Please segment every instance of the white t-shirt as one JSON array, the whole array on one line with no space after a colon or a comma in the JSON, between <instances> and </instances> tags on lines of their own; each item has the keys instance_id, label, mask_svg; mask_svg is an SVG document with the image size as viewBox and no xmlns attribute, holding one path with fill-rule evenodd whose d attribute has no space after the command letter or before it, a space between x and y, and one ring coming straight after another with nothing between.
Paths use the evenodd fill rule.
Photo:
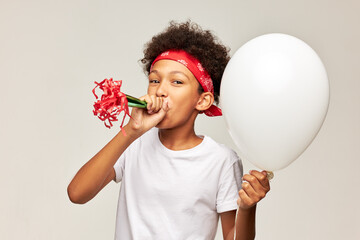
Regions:
<instances>
[{"instance_id":1,"label":"white t-shirt","mask_svg":"<svg viewBox=\"0 0 360 240\"><path fill-rule=\"evenodd\" d=\"M115 240L145 240L149 239L164 240L205 240L214 239L218 225L219 213L237 209L238 192L241 187L241 179L243 174L241 161L235 152L224 145L219 144L206 135L200 144L191 149L176 151L166 148L158 138L158 128L153 128L131 144L121 156L114 166L116 174L116 182L121 182L118 205Z\"/></svg>"}]
</instances>

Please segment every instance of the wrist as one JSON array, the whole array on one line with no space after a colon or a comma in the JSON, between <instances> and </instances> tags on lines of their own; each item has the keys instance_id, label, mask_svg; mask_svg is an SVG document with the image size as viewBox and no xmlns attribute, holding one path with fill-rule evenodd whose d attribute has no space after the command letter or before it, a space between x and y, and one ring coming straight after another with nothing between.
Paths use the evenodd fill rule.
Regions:
<instances>
[{"instance_id":1,"label":"wrist","mask_svg":"<svg viewBox=\"0 0 360 240\"><path fill-rule=\"evenodd\" d=\"M256 205L247 208L239 207L238 211L239 215L240 213L243 214L250 214L256 210L256 208L257 204L254 204Z\"/></svg>"},{"instance_id":2,"label":"wrist","mask_svg":"<svg viewBox=\"0 0 360 240\"><path fill-rule=\"evenodd\" d=\"M122 132L123 130L125 134L130 138L135 140L136 139L140 137L144 132L137 128L133 127L128 124L124 126Z\"/></svg>"}]
</instances>

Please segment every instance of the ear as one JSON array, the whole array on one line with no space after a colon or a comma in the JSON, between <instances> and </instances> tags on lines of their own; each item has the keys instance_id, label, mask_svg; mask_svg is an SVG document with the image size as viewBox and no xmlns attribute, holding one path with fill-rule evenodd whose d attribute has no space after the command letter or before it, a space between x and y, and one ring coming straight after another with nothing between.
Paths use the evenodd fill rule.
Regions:
<instances>
[{"instance_id":1,"label":"ear","mask_svg":"<svg viewBox=\"0 0 360 240\"><path fill-rule=\"evenodd\" d=\"M208 92L204 92L201 94L196 106L196 109L201 112L207 110L212 105L214 101L214 97L212 93Z\"/></svg>"}]
</instances>

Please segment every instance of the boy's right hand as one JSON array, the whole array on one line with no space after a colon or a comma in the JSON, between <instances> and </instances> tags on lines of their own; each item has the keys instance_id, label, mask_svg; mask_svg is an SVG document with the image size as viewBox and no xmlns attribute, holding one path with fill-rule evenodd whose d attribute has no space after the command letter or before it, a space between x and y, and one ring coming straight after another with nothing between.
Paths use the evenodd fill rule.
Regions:
<instances>
[{"instance_id":1,"label":"boy's right hand","mask_svg":"<svg viewBox=\"0 0 360 240\"><path fill-rule=\"evenodd\" d=\"M168 99L163 97L158 97L154 95L146 95L138 99L147 101L147 109L137 108L133 108L131 113L131 117L127 125L132 129L140 134L144 133L153 127L154 127L163 120L169 108L168 105Z\"/></svg>"}]
</instances>

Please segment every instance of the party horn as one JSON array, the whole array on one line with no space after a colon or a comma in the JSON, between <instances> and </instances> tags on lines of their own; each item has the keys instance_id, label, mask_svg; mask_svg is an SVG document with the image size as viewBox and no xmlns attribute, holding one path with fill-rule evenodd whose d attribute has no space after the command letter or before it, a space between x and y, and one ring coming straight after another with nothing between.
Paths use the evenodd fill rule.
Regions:
<instances>
[{"instance_id":1,"label":"party horn","mask_svg":"<svg viewBox=\"0 0 360 240\"><path fill-rule=\"evenodd\" d=\"M131 107L141 108L145 108L147 107L147 103L144 101L139 99L126 94L126 97L128 101L128 106Z\"/></svg>"}]
</instances>

